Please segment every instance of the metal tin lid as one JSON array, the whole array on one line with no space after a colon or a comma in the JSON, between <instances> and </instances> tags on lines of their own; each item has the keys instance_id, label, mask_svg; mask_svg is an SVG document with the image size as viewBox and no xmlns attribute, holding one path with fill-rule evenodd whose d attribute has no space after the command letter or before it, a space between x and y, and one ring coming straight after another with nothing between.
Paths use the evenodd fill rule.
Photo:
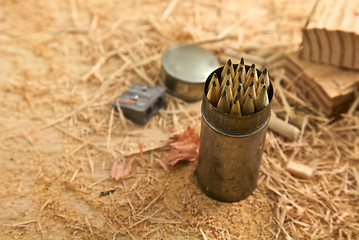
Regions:
<instances>
[{"instance_id":1,"label":"metal tin lid","mask_svg":"<svg viewBox=\"0 0 359 240\"><path fill-rule=\"evenodd\" d=\"M162 57L162 64L160 76L160 82L166 87L168 92L187 101L192 101L201 100L203 93L204 83L209 74L215 69L218 68L219 64L216 57L211 52L196 45L188 44L178 44L166 49Z\"/></svg>"}]
</instances>

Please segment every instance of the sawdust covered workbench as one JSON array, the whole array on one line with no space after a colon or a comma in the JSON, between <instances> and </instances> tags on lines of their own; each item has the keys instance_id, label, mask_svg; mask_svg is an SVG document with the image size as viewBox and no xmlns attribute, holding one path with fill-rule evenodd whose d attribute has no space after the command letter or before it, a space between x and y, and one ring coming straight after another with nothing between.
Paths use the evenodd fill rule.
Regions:
<instances>
[{"instance_id":1,"label":"sawdust covered workbench","mask_svg":"<svg viewBox=\"0 0 359 240\"><path fill-rule=\"evenodd\" d=\"M111 108L112 101L135 81L153 85L157 84L161 54L167 47L180 42L199 43L219 56L227 46L251 54L266 54L270 52L296 50L301 42L301 29L315 1L306 0L297 5L295 1L258 1L254 4L247 1L107 1L103 2L70 0L66 1L3 1L0 12L0 95L2 102L0 108L0 231L3 239L161 239L207 239L310 238L354 238L358 236L359 186L358 155L358 119L354 106L340 119L333 122L319 113L306 118L298 141L290 142L270 132L267 138L258 187L252 196L238 203L222 203L209 199L198 188L193 174L196 163L180 163L168 174L157 163L169 150L165 146L169 137L189 126L199 130L200 120L200 103L189 104L168 95L166 107L144 127L137 126L120 116L112 115ZM136 156L131 173L122 180L115 181L108 178L114 156L126 161L138 152L142 143L144 154ZM294 159L314 169L314 176L308 180L297 179L283 169L286 161ZM290 89L284 89L278 99L277 110L289 103L308 109L304 100L297 99L295 85L285 84ZM109 195L100 197L100 192L117 189ZM283 76L274 72L272 76Z\"/></svg>"}]
</instances>

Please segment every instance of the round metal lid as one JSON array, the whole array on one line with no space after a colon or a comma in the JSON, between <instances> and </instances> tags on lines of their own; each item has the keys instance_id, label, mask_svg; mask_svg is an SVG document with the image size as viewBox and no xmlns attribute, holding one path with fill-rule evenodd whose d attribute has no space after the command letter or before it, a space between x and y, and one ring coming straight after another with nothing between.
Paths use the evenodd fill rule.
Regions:
<instances>
[{"instance_id":1,"label":"round metal lid","mask_svg":"<svg viewBox=\"0 0 359 240\"><path fill-rule=\"evenodd\" d=\"M162 57L162 67L164 68L165 72L178 80L189 83L204 83L209 74L215 69L219 66L217 59L211 52L196 45L188 44L179 44L171 47L167 49L164 53Z\"/></svg>"}]
</instances>

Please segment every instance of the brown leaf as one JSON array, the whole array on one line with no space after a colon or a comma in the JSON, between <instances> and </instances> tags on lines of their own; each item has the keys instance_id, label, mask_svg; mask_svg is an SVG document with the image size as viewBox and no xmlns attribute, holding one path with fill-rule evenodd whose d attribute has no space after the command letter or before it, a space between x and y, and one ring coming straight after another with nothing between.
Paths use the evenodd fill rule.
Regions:
<instances>
[{"instance_id":1,"label":"brown leaf","mask_svg":"<svg viewBox=\"0 0 359 240\"><path fill-rule=\"evenodd\" d=\"M170 139L173 139L173 142L176 142L184 140L189 140L194 143L199 144L200 137L195 131L195 130L190 127L186 127L188 128L181 134L177 134Z\"/></svg>"},{"instance_id":2,"label":"brown leaf","mask_svg":"<svg viewBox=\"0 0 359 240\"><path fill-rule=\"evenodd\" d=\"M168 172L170 172L172 166L173 166L180 161L194 161L198 158L199 142L200 138L198 134L195 133L194 129L188 127L182 134L177 134L172 138L172 142L168 145L172 148L171 149L167 156L157 162Z\"/></svg>"},{"instance_id":3,"label":"brown leaf","mask_svg":"<svg viewBox=\"0 0 359 240\"><path fill-rule=\"evenodd\" d=\"M128 175L130 172L132 168L132 164L135 158L135 155L134 157L127 161L122 163L119 163L117 158L114 159L113 165L112 167L110 176L116 180L118 180L123 177Z\"/></svg>"},{"instance_id":4,"label":"brown leaf","mask_svg":"<svg viewBox=\"0 0 359 240\"><path fill-rule=\"evenodd\" d=\"M181 152L192 151L196 149L197 149L198 146L195 143L187 141L183 141L179 142L171 143L170 146L174 148L175 149L176 149Z\"/></svg>"}]
</instances>

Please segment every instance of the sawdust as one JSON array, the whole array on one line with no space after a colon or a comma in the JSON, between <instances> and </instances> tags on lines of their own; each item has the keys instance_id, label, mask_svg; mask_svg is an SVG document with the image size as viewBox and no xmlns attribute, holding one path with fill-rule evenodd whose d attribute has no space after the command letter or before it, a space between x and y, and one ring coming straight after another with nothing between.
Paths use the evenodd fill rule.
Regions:
<instances>
[{"instance_id":1,"label":"sawdust","mask_svg":"<svg viewBox=\"0 0 359 240\"><path fill-rule=\"evenodd\" d=\"M57 1L3 1L0 11L0 96L3 100L0 109L0 182L0 229L3 239L161 239L276 239L332 239L356 239L359 234L359 172L358 168L359 152L359 121L356 106L338 120L328 119L304 100L297 97L295 84L286 83L280 68L271 72L276 81L283 81L283 96L276 96L274 107L277 114L284 113L286 121L294 110L304 112L308 118L301 127L301 135L297 141L289 142L269 131L263 157L258 187L249 198L238 203L220 203L205 196L198 187L194 175L195 163L182 162L175 166L169 175L156 162L168 153L162 147L167 145L166 139L190 126L198 130L200 126L200 103L188 103L167 95L166 107L143 128L122 117L111 114L111 103L135 81L156 86L161 54L167 47L180 42L198 43L220 56L228 47L255 56L269 56L274 52L298 49L301 39L301 30L314 2L309 0L299 2L279 0L250 2L246 1L158 1L108 1L104 2L79 0ZM143 144L143 157L138 155L133 163L131 173L117 182L109 178L114 156L127 161L140 152L138 144ZM296 179L284 170L285 164L290 160L295 160L314 168L314 176L309 180ZM99 195L114 189L107 196Z\"/></svg>"}]
</instances>

